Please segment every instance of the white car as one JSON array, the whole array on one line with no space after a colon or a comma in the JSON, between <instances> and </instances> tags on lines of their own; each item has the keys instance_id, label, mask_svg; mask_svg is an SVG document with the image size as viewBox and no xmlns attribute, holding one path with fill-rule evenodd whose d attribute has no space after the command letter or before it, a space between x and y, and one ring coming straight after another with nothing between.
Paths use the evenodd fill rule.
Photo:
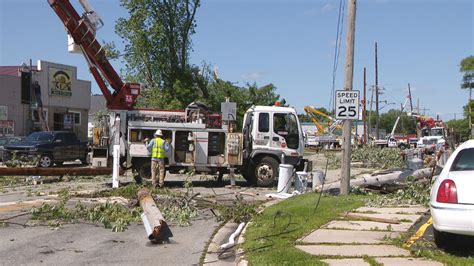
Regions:
<instances>
[{"instance_id":1,"label":"white car","mask_svg":"<svg viewBox=\"0 0 474 266\"><path fill-rule=\"evenodd\" d=\"M433 221L435 243L440 247L448 245L453 234L474 236L474 140L469 140L458 147L448 159L442 171L432 185L430 197L430 209Z\"/></svg>"}]
</instances>

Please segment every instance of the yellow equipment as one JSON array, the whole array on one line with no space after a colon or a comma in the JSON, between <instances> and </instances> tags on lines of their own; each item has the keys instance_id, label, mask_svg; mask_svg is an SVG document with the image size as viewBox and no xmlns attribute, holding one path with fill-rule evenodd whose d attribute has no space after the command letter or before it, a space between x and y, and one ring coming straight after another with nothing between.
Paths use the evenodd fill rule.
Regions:
<instances>
[{"instance_id":1,"label":"yellow equipment","mask_svg":"<svg viewBox=\"0 0 474 266\"><path fill-rule=\"evenodd\" d=\"M325 134L329 133L330 134L337 128L341 129L342 128L341 124L342 122L341 120L337 120L330 116L322 112L311 106L305 106L304 109L305 111L311 119L313 123L314 123L318 130L317 133L318 135ZM322 124L318 118L318 116L321 116L331 121L332 123L326 125L326 126Z\"/></svg>"}]
</instances>

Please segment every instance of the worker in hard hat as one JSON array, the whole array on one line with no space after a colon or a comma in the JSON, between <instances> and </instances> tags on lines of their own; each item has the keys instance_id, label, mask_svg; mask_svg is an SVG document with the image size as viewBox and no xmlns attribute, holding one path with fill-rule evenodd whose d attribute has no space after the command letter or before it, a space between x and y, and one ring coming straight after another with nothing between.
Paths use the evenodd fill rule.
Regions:
<instances>
[{"instance_id":1,"label":"worker in hard hat","mask_svg":"<svg viewBox=\"0 0 474 266\"><path fill-rule=\"evenodd\" d=\"M154 138L147 144L147 148L151 155L151 168L152 186L156 188L157 182L157 174L159 170L159 180L158 185L161 189L164 185L165 173L165 162L164 160L169 149L169 143L163 139L163 133L159 128L154 134Z\"/></svg>"}]
</instances>

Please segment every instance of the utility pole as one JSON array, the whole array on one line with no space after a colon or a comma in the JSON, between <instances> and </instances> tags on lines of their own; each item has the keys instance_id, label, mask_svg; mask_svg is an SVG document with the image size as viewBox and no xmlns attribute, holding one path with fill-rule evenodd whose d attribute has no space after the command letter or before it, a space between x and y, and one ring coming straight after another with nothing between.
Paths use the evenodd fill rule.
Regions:
<instances>
[{"instance_id":1,"label":"utility pole","mask_svg":"<svg viewBox=\"0 0 474 266\"><path fill-rule=\"evenodd\" d=\"M375 99L376 109L376 139L380 139L379 130L379 96L378 77L378 61L377 46L377 42L375 42L375 93L376 101Z\"/></svg>"},{"instance_id":2,"label":"utility pole","mask_svg":"<svg viewBox=\"0 0 474 266\"><path fill-rule=\"evenodd\" d=\"M470 85L469 92L469 98L468 107L469 117L468 115L469 121L470 136L471 140L473 138L472 121L471 109L472 93L472 89Z\"/></svg>"},{"instance_id":3,"label":"utility pole","mask_svg":"<svg viewBox=\"0 0 474 266\"><path fill-rule=\"evenodd\" d=\"M356 4L357 0L348 0L348 22L346 44L346 54L345 75L344 90L352 90L353 86L354 53L355 35ZM347 119L348 120L344 120L343 127L343 151L341 173L341 185L340 194L345 195L349 194L350 190L350 169L351 147L351 120Z\"/></svg>"},{"instance_id":4,"label":"utility pole","mask_svg":"<svg viewBox=\"0 0 474 266\"><path fill-rule=\"evenodd\" d=\"M364 91L363 92L363 112L362 116L363 120L363 134L364 136L363 141L364 145L367 144L367 132L366 113L366 69L364 66L363 87Z\"/></svg>"},{"instance_id":5,"label":"utility pole","mask_svg":"<svg viewBox=\"0 0 474 266\"><path fill-rule=\"evenodd\" d=\"M372 133L372 126L373 126L371 121L372 111L373 100L374 92L374 87L372 86L371 92L370 105L369 110L368 127L368 136L370 136ZM370 138L369 138L369 142L371 142Z\"/></svg>"},{"instance_id":6,"label":"utility pole","mask_svg":"<svg viewBox=\"0 0 474 266\"><path fill-rule=\"evenodd\" d=\"M408 90L409 96L410 110L411 114L413 112L413 108L412 99L411 92L410 83L408 83Z\"/></svg>"},{"instance_id":7,"label":"utility pole","mask_svg":"<svg viewBox=\"0 0 474 266\"><path fill-rule=\"evenodd\" d=\"M417 98L417 113L420 114L421 114L420 111L419 102L419 98Z\"/></svg>"}]
</instances>

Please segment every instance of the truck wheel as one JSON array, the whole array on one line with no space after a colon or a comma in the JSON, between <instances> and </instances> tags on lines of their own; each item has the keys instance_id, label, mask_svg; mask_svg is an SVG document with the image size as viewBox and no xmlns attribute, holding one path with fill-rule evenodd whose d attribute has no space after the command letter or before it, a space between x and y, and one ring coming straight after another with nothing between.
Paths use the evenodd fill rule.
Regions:
<instances>
[{"instance_id":1,"label":"truck wheel","mask_svg":"<svg viewBox=\"0 0 474 266\"><path fill-rule=\"evenodd\" d=\"M48 155L41 155L38 162L38 166L46 168L51 166L53 164L50 156Z\"/></svg>"},{"instance_id":2,"label":"truck wheel","mask_svg":"<svg viewBox=\"0 0 474 266\"><path fill-rule=\"evenodd\" d=\"M265 186L263 187L273 186L276 182L276 178L278 175L279 164L277 160L271 157L266 156L260 159L254 166L251 172L252 180L257 186Z\"/></svg>"},{"instance_id":3,"label":"truck wheel","mask_svg":"<svg viewBox=\"0 0 474 266\"><path fill-rule=\"evenodd\" d=\"M140 164L138 167L137 171L139 175L142 180L145 179L151 179L151 163L148 159L148 161L140 163Z\"/></svg>"},{"instance_id":4,"label":"truck wheel","mask_svg":"<svg viewBox=\"0 0 474 266\"><path fill-rule=\"evenodd\" d=\"M404 144L400 144L399 147L401 150L404 150L408 147Z\"/></svg>"}]
</instances>

